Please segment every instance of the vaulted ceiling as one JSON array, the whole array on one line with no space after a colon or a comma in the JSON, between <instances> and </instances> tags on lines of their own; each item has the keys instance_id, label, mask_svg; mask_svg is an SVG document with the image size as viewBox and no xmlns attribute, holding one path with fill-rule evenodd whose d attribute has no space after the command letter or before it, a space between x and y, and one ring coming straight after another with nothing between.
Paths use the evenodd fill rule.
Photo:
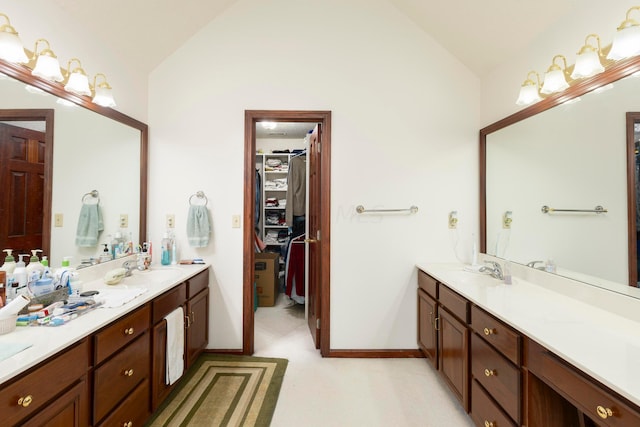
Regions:
<instances>
[{"instance_id":1,"label":"vaulted ceiling","mask_svg":"<svg viewBox=\"0 0 640 427\"><path fill-rule=\"evenodd\" d=\"M579 5L578 0L538 0L534 3L522 0L387 0L456 57L480 78L515 52L531 43L538 35ZM115 51L120 52L127 63L147 72L152 70L187 40L237 0L132 0L111 0L107 2L80 0L51 0L77 20L88 24L96 36Z\"/></svg>"}]
</instances>

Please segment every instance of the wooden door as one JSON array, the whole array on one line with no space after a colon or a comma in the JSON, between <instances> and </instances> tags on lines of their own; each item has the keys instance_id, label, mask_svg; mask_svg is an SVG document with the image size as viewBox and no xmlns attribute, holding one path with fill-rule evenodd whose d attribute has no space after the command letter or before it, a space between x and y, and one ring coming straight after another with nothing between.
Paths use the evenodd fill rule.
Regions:
<instances>
[{"instance_id":1,"label":"wooden door","mask_svg":"<svg viewBox=\"0 0 640 427\"><path fill-rule=\"evenodd\" d=\"M438 315L437 310L437 302L425 292L419 288L418 293L418 343L421 350L429 359L436 370L438 366L437 347L437 335L436 324Z\"/></svg>"},{"instance_id":2,"label":"wooden door","mask_svg":"<svg viewBox=\"0 0 640 427\"><path fill-rule=\"evenodd\" d=\"M29 254L31 249L41 249L43 244L43 205L45 186L45 133L0 123L0 248L12 248L14 255L21 254Z\"/></svg>"},{"instance_id":3,"label":"wooden door","mask_svg":"<svg viewBox=\"0 0 640 427\"><path fill-rule=\"evenodd\" d=\"M321 289L320 281L321 277L321 253L322 237L320 227L321 189L321 157L320 153L321 141L321 127L318 123L311 134L307 155L309 163L309 194L307 248L308 254L308 287L305 300L307 305L308 315L308 325L316 347L320 349L321 323L320 315Z\"/></svg>"}]
</instances>

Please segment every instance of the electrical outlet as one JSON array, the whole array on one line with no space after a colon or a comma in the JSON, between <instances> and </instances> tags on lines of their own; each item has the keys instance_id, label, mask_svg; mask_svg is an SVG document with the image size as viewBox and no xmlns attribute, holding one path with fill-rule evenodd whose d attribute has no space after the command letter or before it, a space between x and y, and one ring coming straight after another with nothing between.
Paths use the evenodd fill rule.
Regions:
<instances>
[{"instance_id":1,"label":"electrical outlet","mask_svg":"<svg viewBox=\"0 0 640 427\"><path fill-rule=\"evenodd\" d=\"M56 213L54 217L54 226L57 227L63 227L63 214L61 213Z\"/></svg>"},{"instance_id":2,"label":"electrical outlet","mask_svg":"<svg viewBox=\"0 0 640 427\"><path fill-rule=\"evenodd\" d=\"M448 216L448 227L451 229L456 229L457 227L458 218L457 217L457 211L451 211Z\"/></svg>"},{"instance_id":3,"label":"electrical outlet","mask_svg":"<svg viewBox=\"0 0 640 427\"><path fill-rule=\"evenodd\" d=\"M126 214L120 214L120 228L127 228L128 226L128 215Z\"/></svg>"},{"instance_id":4,"label":"electrical outlet","mask_svg":"<svg viewBox=\"0 0 640 427\"><path fill-rule=\"evenodd\" d=\"M503 215L503 219L502 223L503 229L509 229L511 228L512 218L512 211L505 211L505 212Z\"/></svg>"},{"instance_id":5,"label":"electrical outlet","mask_svg":"<svg viewBox=\"0 0 640 427\"><path fill-rule=\"evenodd\" d=\"M241 219L240 215L233 215L232 218L232 228L240 228L241 224Z\"/></svg>"},{"instance_id":6,"label":"electrical outlet","mask_svg":"<svg viewBox=\"0 0 640 427\"><path fill-rule=\"evenodd\" d=\"M166 217L166 227L169 228L175 228L175 215L173 214L167 214Z\"/></svg>"}]
</instances>

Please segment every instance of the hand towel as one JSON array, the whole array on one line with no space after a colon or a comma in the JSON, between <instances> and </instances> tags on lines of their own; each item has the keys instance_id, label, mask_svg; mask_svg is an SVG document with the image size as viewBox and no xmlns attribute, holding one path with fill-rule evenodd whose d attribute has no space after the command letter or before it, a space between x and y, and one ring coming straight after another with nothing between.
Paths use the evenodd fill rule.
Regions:
<instances>
[{"instance_id":1,"label":"hand towel","mask_svg":"<svg viewBox=\"0 0 640 427\"><path fill-rule=\"evenodd\" d=\"M170 386L182 376L184 369L184 348L185 344L184 329L184 311L182 307L179 307L166 316L165 320L167 324L166 367L165 383Z\"/></svg>"},{"instance_id":2,"label":"hand towel","mask_svg":"<svg viewBox=\"0 0 640 427\"><path fill-rule=\"evenodd\" d=\"M101 211L98 203L89 204L84 203L81 209L78 222L76 236L76 246L83 247L93 247L97 246L99 233L104 230L104 226Z\"/></svg>"},{"instance_id":3,"label":"hand towel","mask_svg":"<svg viewBox=\"0 0 640 427\"><path fill-rule=\"evenodd\" d=\"M195 247L207 247L209 242L210 228L208 210L206 206L202 205L191 205L189 209L187 221L187 235L190 246Z\"/></svg>"}]
</instances>

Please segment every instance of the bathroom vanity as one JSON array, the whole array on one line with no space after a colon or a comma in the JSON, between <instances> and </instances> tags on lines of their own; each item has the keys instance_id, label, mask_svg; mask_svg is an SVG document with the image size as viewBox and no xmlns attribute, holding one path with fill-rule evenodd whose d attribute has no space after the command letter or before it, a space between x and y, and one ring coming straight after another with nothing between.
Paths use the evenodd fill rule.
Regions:
<instances>
[{"instance_id":1,"label":"bathroom vanity","mask_svg":"<svg viewBox=\"0 0 640 427\"><path fill-rule=\"evenodd\" d=\"M30 347L0 362L0 411L3 425L44 426L141 426L173 388L165 385L166 327L164 316L177 307L183 307L185 314L185 372L208 344L208 265L192 265L154 268L148 272L135 272L131 279L126 277L120 286L144 287L146 292L121 306L114 308L99 308L61 326L41 326L19 327L12 333L0 336L0 345L30 344ZM84 289L99 289L104 286L98 278L93 282L85 282Z\"/></svg>"},{"instance_id":2,"label":"bathroom vanity","mask_svg":"<svg viewBox=\"0 0 640 427\"><path fill-rule=\"evenodd\" d=\"M418 264L418 342L421 350L441 376L476 425L485 427L524 426L566 427L571 426L640 426L640 337L639 300L542 272L515 265L513 284L508 285L488 275L465 271L460 264ZM611 312L602 307L615 307Z\"/></svg>"}]
</instances>

